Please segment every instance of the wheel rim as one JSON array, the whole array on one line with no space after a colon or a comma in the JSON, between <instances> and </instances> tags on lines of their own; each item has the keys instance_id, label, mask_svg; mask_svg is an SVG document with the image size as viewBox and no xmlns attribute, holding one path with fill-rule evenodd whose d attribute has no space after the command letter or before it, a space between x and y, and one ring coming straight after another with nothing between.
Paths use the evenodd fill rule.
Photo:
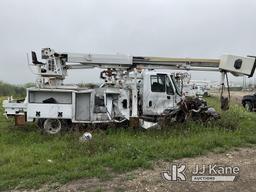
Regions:
<instances>
[{"instance_id":1,"label":"wheel rim","mask_svg":"<svg viewBox=\"0 0 256 192\"><path fill-rule=\"evenodd\" d=\"M60 120L56 119L47 119L44 123L44 128L45 132L49 133L50 134L55 134L59 132L60 132L61 128L61 124Z\"/></svg>"},{"instance_id":2,"label":"wheel rim","mask_svg":"<svg viewBox=\"0 0 256 192\"><path fill-rule=\"evenodd\" d=\"M250 106L247 102L245 105L245 109L248 111L250 111Z\"/></svg>"}]
</instances>

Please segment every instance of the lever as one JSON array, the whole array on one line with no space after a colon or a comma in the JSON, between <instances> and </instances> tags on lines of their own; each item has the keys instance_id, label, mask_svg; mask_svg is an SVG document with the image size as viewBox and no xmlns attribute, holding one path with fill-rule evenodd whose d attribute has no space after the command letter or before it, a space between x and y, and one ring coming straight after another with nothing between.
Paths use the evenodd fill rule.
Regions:
<instances>
[{"instance_id":1,"label":"lever","mask_svg":"<svg viewBox=\"0 0 256 192\"><path fill-rule=\"evenodd\" d=\"M32 53L32 63L35 65L41 65L45 63L40 62L37 60L37 56L35 52L34 51L30 52Z\"/></svg>"}]
</instances>

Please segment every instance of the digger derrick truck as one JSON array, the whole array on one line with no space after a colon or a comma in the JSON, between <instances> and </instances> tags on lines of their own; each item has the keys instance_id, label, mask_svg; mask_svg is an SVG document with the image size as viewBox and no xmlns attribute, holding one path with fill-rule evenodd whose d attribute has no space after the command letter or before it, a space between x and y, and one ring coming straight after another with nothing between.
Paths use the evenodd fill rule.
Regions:
<instances>
[{"instance_id":1,"label":"digger derrick truck","mask_svg":"<svg viewBox=\"0 0 256 192\"><path fill-rule=\"evenodd\" d=\"M221 74L221 80L220 84L224 86L225 75L229 72L237 76L245 75L251 77L254 72L256 64L254 57L242 57L230 55L225 55L218 59L167 58L161 57L152 57L117 55L89 54L83 54L60 52L56 52L52 49L48 48L44 48L41 52L43 61L38 61L36 53L32 51L32 63L37 68L37 77L35 88L28 88L26 98L23 103L9 98L3 101L3 105L6 117L15 117L16 124L22 124L26 122L35 122L48 133L53 134L57 133L66 127L70 127L71 124L117 123L128 122L133 126L141 126L145 128L153 126L159 119L163 112L167 110L170 112L174 111L178 108L178 104L182 99L181 91L175 80L175 75L169 70L219 71ZM75 85L67 85L63 83L68 70L83 69L90 69L92 68L98 68L102 69L100 76L104 82L100 87L92 89L82 88Z\"/></svg>"}]
</instances>

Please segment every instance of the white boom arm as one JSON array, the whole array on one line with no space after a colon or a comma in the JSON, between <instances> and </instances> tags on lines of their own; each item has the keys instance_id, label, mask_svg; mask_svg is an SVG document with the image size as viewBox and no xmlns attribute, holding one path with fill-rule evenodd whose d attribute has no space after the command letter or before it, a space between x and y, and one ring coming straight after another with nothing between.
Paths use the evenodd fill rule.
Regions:
<instances>
[{"instance_id":1,"label":"white boom arm","mask_svg":"<svg viewBox=\"0 0 256 192\"><path fill-rule=\"evenodd\" d=\"M32 57L33 63L39 67L39 75L42 77L46 77L62 82L66 75L68 69L86 69L93 68L110 69L121 70L126 71L134 69L160 69L183 70L210 71L230 72L235 75L243 75L252 76L254 72L256 66L254 57L242 57L230 55L225 55L218 59L204 59L182 58L149 57L118 55L89 54L63 53L58 53L53 50L49 48L44 48L46 49L42 49L42 58L47 61L44 63L38 61L35 52L32 52Z\"/></svg>"}]
</instances>

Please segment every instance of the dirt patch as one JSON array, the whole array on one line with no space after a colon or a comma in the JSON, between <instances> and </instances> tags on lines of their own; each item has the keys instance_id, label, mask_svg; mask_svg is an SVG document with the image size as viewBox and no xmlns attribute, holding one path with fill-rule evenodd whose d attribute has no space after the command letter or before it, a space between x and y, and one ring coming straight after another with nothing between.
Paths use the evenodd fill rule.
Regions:
<instances>
[{"instance_id":1,"label":"dirt patch","mask_svg":"<svg viewBox=\"0 0 256 192\"><path fill-rule=\"evenodd\" d=\"M191 192L195 191L216 192L228 191L232 192L241 191L245 192L256 191L256 147L252 148L245 148L234 150L230 152L217 154L211 153L205 156L193 158L184 158L171 163L185 163L188 167L189 170L194 168L195 164L203 165L204 164L213 164L233 166L240 166L240 172L237 181L233 182L195 182L189 181L175 182L165 181L161 178L160 174L163 170L167 170L169 167L169 163L160 161L156 162L152 170L142 170L140 169L126 174L120 175L110 180L102 181L98 179L82 179L68 183L65 185L60 187L57 191L128 191L136 191L140 192L143 191L147 192L156 191L164 191L168 192L187 191Z\"/></svg>"}]
</instances>

